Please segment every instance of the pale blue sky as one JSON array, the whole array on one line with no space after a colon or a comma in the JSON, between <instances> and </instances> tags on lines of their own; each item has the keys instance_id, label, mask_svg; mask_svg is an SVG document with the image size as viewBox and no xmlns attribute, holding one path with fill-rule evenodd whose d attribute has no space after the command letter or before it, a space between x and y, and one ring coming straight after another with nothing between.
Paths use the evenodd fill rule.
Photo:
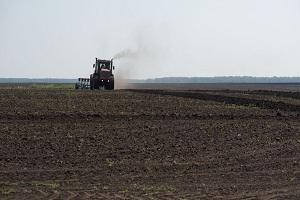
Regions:
<instances>
[{"instance_id":1,"label":"pale blue sky","mask_svg":"<svg viewBox=\"0 0 300 200\"><path fill-rule=\"evenodd\" d=\"M115 61L116 68L132 78L147 78L169 76L219 76L226 75L273 76L300 76L300 0L294 0L126 0L0 0L0 77L19 77L40 78L45 77L72 78L88 76L92 71L91 66L96 56L109 59L119 52L125 49L131 49L138 52L137 56Z\"/></svg>"}]
</instances>

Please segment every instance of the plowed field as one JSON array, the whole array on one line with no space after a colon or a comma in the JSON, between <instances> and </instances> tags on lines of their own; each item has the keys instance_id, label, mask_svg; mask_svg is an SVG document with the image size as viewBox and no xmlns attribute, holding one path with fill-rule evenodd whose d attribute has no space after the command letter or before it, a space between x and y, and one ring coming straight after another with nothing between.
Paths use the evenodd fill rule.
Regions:
<instances>
[{"instance_id":1,"label":"plowed field","mask_svg":"<svg viewBox=\"0 0 300 200\"><path fill-rule=\"evenodd\" d=\"M299 92L224 90L187 91L173 90L147 90L143 89L107 91L80 91L64 89L51 89L9 88L0 88L0 199L212 199L300 199L300 96Z\"/></svg>"}]
</instances>

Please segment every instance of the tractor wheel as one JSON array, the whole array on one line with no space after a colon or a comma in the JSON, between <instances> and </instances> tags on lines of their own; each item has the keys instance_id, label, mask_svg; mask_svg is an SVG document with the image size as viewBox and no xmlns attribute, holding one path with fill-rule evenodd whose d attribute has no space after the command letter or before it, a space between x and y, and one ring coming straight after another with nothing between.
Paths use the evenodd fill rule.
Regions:
<instances>
[{"instance_id":1,"label":"tractor wheel","mask_svg":"<svg viewBox=\"0 0 300 200\"><path fill-rule=\"evenodd\" d=\"M90 81L90 90L94 90L94 81Z\"/></svg>"},{"instance_id":2,"label":"tractor wheel","mask_svg":"<svg viewBox=\"0 0 300 200\"><path fill-rule=\"evenodd\" d=\"M110 83L106 85L105 89L110 90L114 90L114 82L110 82Z\"/></svg>"},{"instance_id":3,"label":"tractor wheel","mask_svg":"<svg viewBox=\"0 0 300 200\"><path fill-rule=\"evenodd\" d=\"M114 90L114 83L113 81L110 85L110 89L113 90Z\"/></svg>"}]
</instances>

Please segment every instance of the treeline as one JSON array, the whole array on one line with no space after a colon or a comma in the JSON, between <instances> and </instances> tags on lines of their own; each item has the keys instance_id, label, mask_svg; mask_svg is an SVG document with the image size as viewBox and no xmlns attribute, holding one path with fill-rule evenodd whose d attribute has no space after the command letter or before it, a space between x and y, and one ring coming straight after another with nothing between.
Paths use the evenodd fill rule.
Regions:
<instances>
[{"instance_id":1,"label":"treeline","mask_svg":"<svg viewBox=\"0 0 300 200\"><path fill-rule=\"evenodd\" d=\"M148 83L300 83L300 77L261 77L241 76L227 76L221 77L222 76L218 77L168 77L151 79L147 79L142 81L140 80L141 82Z\"/></svg>"},{"instance_id":2,"label":"treeline","mask_svg":"<svg viewBox=\"0 0 300 200\"><path fill-rule=\"evenodd\" d=\"M227 76L221 77L169 77L149 79L131 79L127 82L134 83L300 83L300 77L262 77L240 76ZM50 78L41 79L19 78L0 78L0 83L75 83L78 79L60 79Z\"/></svg>"},{"instance_id":3,"label":"treeline","mask_svg":"<svg viewBox=\"0 0 300 200\"><path fill-rule=\"evenodd\" d=\"M38 79L22 78L0 78L0 83L74 83L78 80L76 79L60 79L50 78Z\"/></svg>"}]
</instances>

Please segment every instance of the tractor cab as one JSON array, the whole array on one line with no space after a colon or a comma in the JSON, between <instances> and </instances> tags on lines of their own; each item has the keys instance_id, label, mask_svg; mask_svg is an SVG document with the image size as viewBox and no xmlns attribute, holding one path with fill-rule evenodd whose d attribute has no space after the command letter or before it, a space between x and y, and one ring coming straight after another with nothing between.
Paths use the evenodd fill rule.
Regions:
<instances>
[{"instance_id":1,"label":"tractor cab","mask_svg":"<svg viewBox=\"0 0 300 200\"><path fill-rule=\"evenodd\" d=\"M112 65L112 61L110 60L98 60L98 58L96 64L94 64L95 72L95 73L99 73L100 75L101 71L112 71L113 67Z\"/></svg>"}]
</instances>

